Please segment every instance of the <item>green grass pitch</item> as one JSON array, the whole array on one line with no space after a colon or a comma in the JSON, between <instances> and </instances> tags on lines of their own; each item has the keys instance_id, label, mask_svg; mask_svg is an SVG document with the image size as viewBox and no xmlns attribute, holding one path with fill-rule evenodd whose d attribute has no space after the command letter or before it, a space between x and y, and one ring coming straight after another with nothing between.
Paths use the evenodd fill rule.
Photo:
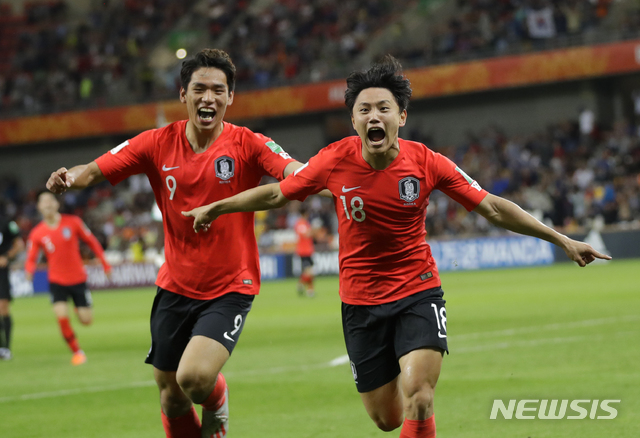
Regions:
<instances>
[{"instance_id":1,"label":"green grass pitch","mask_svg":"<svg viewBox=\"0 0 640 438\"><path fill-rule=\"evenodd\" d=\"M439 437L639 437L640 411L640 260L618 260L581 269L568 263L546 267L443 274L451 355L446 357L436 392L435 410ZM152 368L142 363L149 345L148 317L154 293L152 289L94 293L95 323L87 329L74 322L79 340L88 357L87 365L71 367L70 354L60 335L46 296L14 300L14 360L0 363L0 437L7 438L163 437L157 391L152 379ZM317 279L317 296L313 299L297 297L294 280L265 283L249 317L240 343L224 370L230 387L230 437L292 438L311 437L398 437L399 430L387 434L377 430L362 407L347 362L332 366L330 362L346 354L342 337L336 277ZM488 419L494 399L619 399L618 416L612 420L522 420Z\"/></svg>"}]
</instances>

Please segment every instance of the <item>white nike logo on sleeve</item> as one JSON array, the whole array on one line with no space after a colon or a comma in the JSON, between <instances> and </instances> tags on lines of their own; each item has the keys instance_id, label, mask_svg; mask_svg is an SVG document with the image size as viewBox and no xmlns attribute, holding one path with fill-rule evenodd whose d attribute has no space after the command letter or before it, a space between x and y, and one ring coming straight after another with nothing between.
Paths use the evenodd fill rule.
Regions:
<instances>
[{"instance_id":1,"label":"white nike logo on sleeve","mask_svg":"<svg viewBox=\"0 0 640 438\"><path fill-rule=\"evenodd\" d=\"M224 332L223 336L227 339L233 342L235 342L235 340L229 336L227 332Z\"/></svg>"},{"instance_id":2,"label":"white nike logo on sleeve","mask_svg":"<svg viewBox=\"0 0 640 438\"><path fill-rule=\"evenodd\" d=\"M346 188L343 184L342 191L344 193L346 193L359 188L362 186L360 186L350 188Z\"/></svg>"},{"instance_id":3,"label":"white nike logo on sleeve","mask_svg":"<svg viewBox=\"0 0 640 438\"><path fill-rule=\"evenodd\" d=\"M167 164L163 165L162 169L163 171L167 171L179 168L180 166L171 167L167 167L166 165Z\"/></svg>"}]
</instances>

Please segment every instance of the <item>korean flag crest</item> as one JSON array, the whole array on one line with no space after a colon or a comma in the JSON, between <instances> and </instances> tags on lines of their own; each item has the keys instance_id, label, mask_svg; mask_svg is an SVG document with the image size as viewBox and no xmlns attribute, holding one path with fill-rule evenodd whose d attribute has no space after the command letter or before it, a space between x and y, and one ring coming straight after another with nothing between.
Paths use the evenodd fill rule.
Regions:
<instances>
[{"instance_id":1,"label":"korean flag crest","mask_svg":"<svg viewBox=\"0 0 640 438\"><path fill-rule=\"evenodd\" d=\"M235 168L235 163L234 159L227 156L223 156L215 159L215 164L216 176L220 179L224 181L228 180L234 176Z\"/></svg>"},{"instance_id":2,"label":"korean flag crest","mask_svg":"<svg viewBox=\"0 0 640 438\"><path fill-rule=\"evenodd\" d=\"M400 198L406 202L413 202L419 197L420 193L420 183L418 179L413 177L406 177L399 181L399 194Z\"/></svg>"}]
</instances>

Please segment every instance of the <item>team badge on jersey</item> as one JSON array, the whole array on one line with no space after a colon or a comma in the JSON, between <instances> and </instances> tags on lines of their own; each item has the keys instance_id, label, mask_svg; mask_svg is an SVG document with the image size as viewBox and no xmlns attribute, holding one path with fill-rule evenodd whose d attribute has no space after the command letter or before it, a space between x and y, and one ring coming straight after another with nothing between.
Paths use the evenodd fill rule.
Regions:
<instances>
[{"instance_id":1,"label":"team badge on jersey","mask_svg":"<svg viewBox=\"0 0 640 438\"><path fill-rule=\"evenodd\" d=\"M223 156L216 159L215 162L216 176L220 179L224 181L228 180L234 176L235 168L235 160L227 156Z\"/></svg>"},{"instance_id":2,"label":"team badge on jersey","mask_svg":"<svg viewBox=\"0 0 640 438\"><path fill-rule=\"evenodd\" d=\"M413 177L406 177L399 181L399 195L401 199L407 202L413 202L419 197L420 193L420 184L419 180Z\"/></svg>"},{"instance_id":3,"label":"team badge on jersey","mask_svg":"<svg viewBox=\"0 0 640 438\"><path fill-rule=\"evenodd\" d=\"M70 228L66 227L63 227L62 232L62 234L65 240L69 240L70 239L72 234Z\"/></svg>"}]
</instances>

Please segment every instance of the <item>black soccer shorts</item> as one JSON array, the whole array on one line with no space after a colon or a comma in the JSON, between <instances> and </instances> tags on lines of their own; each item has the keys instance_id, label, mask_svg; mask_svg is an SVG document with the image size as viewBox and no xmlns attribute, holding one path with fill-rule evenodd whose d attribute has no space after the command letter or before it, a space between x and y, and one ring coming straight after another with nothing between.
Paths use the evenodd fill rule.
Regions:
<instances>
[{"instance_id":1,"label":"black soccer shorts","mask_svg":"<svg viewBox=\"0 0 640 438\"><path fill-rule=\"evenodd\" d=\"M51 303L62 302L67 302L69 297L72 299L76 308L81 307L92 307L92 299L90 290L87 287L85 282L74 285L65 286L50 282L49 287L51 295Z\"/></svg>"},{"instance_id":2,"label":"black soccer shorts","mask_svg":"<svg viewBox=\"0 0 640 438\"><path fill-rule=\"evenodd\" d=\"M158 287L151 314L151 329L152 343L145 362L162 371L177 371L181 357L191 338L198 335L207 337L221 343L231 354L237 343L244 327L246 317L252 306L254 295L235 293L229 293L211 300L198 300L174 293Z\"/></svg>"},{"instance_id":3,"label":"black soccer shorts","mask_svg":"<svg viewBox=\"0 0 640 438\"><path fill-rule=\"evenodd\" d=\"M400 374L399 358L412 351L423 348L432 348L448 353L445 303L442 288L436 287L393 302L371 306L342 304L343 331L347 350L357 388L360 393L369 392L390 382Z\"/></svg>"},{"instance_id":4,"label":"black soccer shorts","mask_svg":"<svg viewBox=\"0 0 640 438\"><path fill-rule=\"evenodd\" d=\"M314 265L313 260L311 256L307 256L303 257L300 257L301 263L301 269L304 271L306 268L315 266Z\"/></svg>"}]
</instances>

